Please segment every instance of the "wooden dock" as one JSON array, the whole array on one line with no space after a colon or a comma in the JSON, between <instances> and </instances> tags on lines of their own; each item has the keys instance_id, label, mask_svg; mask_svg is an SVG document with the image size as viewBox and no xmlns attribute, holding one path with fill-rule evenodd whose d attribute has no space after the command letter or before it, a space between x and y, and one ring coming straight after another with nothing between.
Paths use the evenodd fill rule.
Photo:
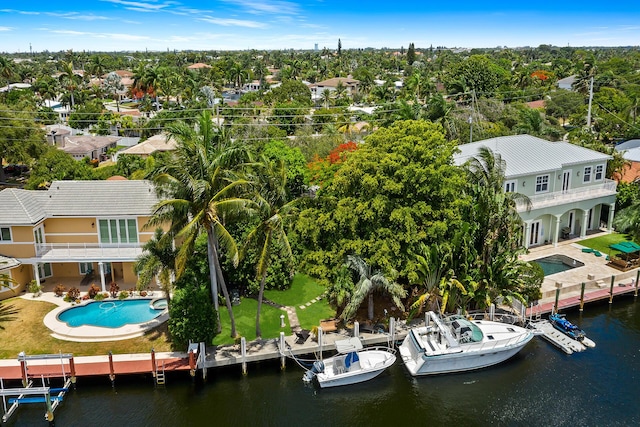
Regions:
<instances>
[{"instance_id":1,"label":"wooden dock","mask_svg":"<svg viewBox=\"0 0 640 427\"><path fill-rule=\"evenodd\" d=\"M614 283L613 288L610 283L604 284L601 288L585 290L583 299L581 305L581 295L574 292L569 295L559 295L558 302L557 312L574 308L579 308L583 305L588 303L607 300L612 301L614 297L624 295L635 294L639 291L634 282L626 283ZM535 306L526 308L526 318L534 317L544 314L548 314L553 312L555 307L555 301L551 300Z\"/></svg>"}]
</instances>

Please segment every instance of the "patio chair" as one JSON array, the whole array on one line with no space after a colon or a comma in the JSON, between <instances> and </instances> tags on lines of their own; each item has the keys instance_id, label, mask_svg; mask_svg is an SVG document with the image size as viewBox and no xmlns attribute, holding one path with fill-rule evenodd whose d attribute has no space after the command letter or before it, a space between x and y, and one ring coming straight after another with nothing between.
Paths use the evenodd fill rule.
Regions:
<instances>
[{"instance_id":1,"label":"patio chair","mask_svg":"<svg viewBox=\"0 0 640 427\"><path fill-rule=\"evenodd\" d=\"M581 252L582 251L584 253L593 253L594 251L594 249L590 248L582 248Z\"/></svg>"},{"instance_id":2,"label":"patio chair","mask_svg":"<svg viewBox=\"0 0 640 427\"><path fill-rule=\"evenodd\" d=\"M594 249L593 254L597 257L601 257L602 255L599 251L595 250Z\"/></svg>"}]
</instances>

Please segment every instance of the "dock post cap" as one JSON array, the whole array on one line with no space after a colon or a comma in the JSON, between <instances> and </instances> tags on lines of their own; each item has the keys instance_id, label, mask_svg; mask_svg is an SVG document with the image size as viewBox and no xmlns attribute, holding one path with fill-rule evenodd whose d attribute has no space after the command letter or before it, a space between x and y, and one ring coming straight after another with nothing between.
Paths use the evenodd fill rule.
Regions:
<instances>
[{"instance_id":1,"label":"dock post cap","mask_svg":"<svg viewBox=\"0 0 640 427\"><path fill-rule=\"evenodd\" d=\"M563 287L563 283L561 282L556 282L555 285L555 287L559 289Z\"/></svg>"}]
</instances>

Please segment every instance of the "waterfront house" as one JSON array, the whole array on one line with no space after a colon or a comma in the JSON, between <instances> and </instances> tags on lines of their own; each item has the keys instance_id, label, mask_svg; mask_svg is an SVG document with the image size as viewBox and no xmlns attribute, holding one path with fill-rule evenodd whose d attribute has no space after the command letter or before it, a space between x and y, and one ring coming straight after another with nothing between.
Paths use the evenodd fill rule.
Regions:
<instances>
[{"instance_id":1,"label":"waterfront house","mask_svg":"<svg viewBox=\"0 0 640 427\"><path fill-rule=\"evenodd\" d=\"M139 156L145 158L154 153L160 151L171 151L176 149L176 142L174 138L166 134L159 134L150 137L146 140L117 153L117 156L125 154Z\"/></svg>"},{"instance_id":2,"label":"waterfront house","mask_svg":"<svg viewBox=\"0 0 640 427\"><path fill-rule=\"evenodd\" d=\"M461 165L476 155L481 147L485 146L492 150L494 154L499 154L506 164L505 179L505 190L527 195L532 203L531 210L524 204L518 204L517 209L524 223L524 247L529 247L551 243L556 245L560 239L576 236L585 237L588 231L605 227L611 231L615 207L617 182L605 178L607 162L611 156L563 141L552 142L529 135L517 135L493 138L458 146L460 152L454 156L455 163Z\"/></svg>"},{"instance_id":3,"label":"waterfront house","mask_svg":"<svg viewBox=\"0 0 640 427\"><path fill-rule=\"evenodd\" d=\"M31 280L70 283L84 291L87 285L94 283L107 290L110 282L114 281L126 289L135 286L137 278L133 270L133 264L142 251L142 247L153 235L154 230L145 228L157 201L153 185L148 181L54 181L48 190L42 191L8 188L0 191L0 255L11 263L4 264L2 272L18 282L20 292ZM84 280L92 277L92 282Z\"/></svg>"},{"instance_id":4,"label":"waterfront house","mask_svg":"<svg viewBox=\"0 0 640 427\"><path fill-rule=\"evenodd\" d=\"M97 160L102 161L107 159L107 153L109 149L117 147L118 142L122 139L121 137L107 136L79 135L74 136L65 136L58 147L60 149L71 155L76 160L82 160L86 157L92 160Z\"/></svg>"},{"instance_id":5,"label":"waterfront house","mask_svg":"<svg viewBox=\"0 0 640 427\"><path fill-rule=\"evenodd\" d=\"M637 182L640 177L640 139L631 139L615 146L616 151L621 152L624 158L628 162L623 166L622 174L615 178L620 182Z\"/></svg>"}]
</instances>

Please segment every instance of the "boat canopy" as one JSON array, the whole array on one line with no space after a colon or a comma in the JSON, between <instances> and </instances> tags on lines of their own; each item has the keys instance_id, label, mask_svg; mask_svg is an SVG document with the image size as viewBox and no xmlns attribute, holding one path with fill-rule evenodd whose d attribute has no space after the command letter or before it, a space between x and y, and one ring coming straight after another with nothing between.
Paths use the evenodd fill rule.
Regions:
<instances>
[{"instance_id":1,"label":"boat canopy","mask_svg":"<svg viewBox=\"0 0 640 427\"><path fill-rule=\"evenodd\" d=\"M451 327L454 333L461 341L466 342L478 342L482 341L484 335L480 328L471 321L463 316L457 315L452 315L447 320Z\"/></svg>"},{"instance_id":2,"label":"boat canopy","mask_svg":"<svg viewBox=\"0 0 640 427\"><path fill-rule=\"evenodd\" d=\"M353 337L345 340L335 340L336 349L338 353L349 353L363 349L362 341L357 337Z\"/></svg>"}]
</instances>

